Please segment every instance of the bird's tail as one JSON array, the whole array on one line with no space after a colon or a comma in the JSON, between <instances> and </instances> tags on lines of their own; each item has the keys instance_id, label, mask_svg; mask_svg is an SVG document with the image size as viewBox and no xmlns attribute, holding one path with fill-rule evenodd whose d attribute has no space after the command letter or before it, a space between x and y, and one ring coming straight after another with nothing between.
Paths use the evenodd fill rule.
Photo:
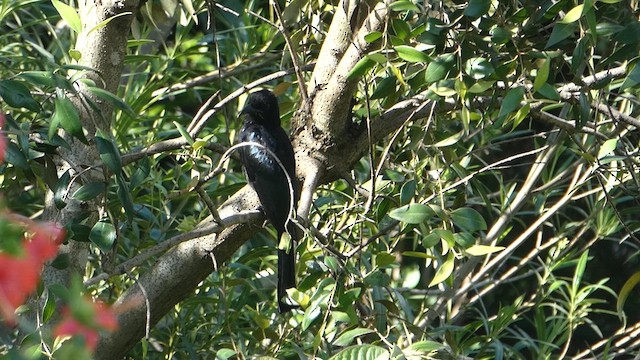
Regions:
<instances>
[{"instance_id":1,"label":"bird's tail","mask_svg":"<svg viewBox=\"0 0 640 360\"><path fill-rule=\"evenodd\" d=\"M284 250L278 249L278 279L277 290L279 313L285 313L299 306L285 302L287 298L286 293L286 289L293 288L296 286L295 270L295 247L291 246L288 252Z\"/></svg>"}]
</instances>

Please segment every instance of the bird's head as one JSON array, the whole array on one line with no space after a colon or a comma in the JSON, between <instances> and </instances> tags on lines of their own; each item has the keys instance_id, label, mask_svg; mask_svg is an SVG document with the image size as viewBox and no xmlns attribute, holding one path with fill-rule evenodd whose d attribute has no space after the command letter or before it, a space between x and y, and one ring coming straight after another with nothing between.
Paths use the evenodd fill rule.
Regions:
<instances>
[{"instance_id":1,"label":"bird's head","mask_svg":"<svg viewBox=\"0 0 640 360\"><path fill-rule=\"evenodd\" d=\"M263 125L267 125L276 126L280 125L280 117L278 103L276 96L269 90L264 89L250 94L243 109L239 115L249 115L255 121Z\"/></svg>"}]
</instances>

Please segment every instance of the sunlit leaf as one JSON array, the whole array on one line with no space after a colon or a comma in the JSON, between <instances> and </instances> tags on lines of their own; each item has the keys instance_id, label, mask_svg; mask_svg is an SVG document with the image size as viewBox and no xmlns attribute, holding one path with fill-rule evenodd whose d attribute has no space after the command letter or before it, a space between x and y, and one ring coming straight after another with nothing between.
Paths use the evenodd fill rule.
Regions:
<instances>
[{"instance_id":1,"label":"sunlit leaf","mask_svg":"<svg viewBox=\"0 0 640 360\"><path fill-rule=\"evenodd\" d=\"M410 62L428 62L431 60L429 56L423 52L413 47L408 46L404 45L400 45L395 47L396 52L397 52L399 57L404 60Z\"/></svg>"},{"instance_id":2,"label":"sunlit leaf","mask_svg":"<svg viewBox=\"0 0 640 360\"><path fill-rule=\"evenodd\" d=\"M444 281L449 278L449 277L453 272L455 263L454 258L451 254L446 261L438 268L432 280L428 286L431 287L440 283Z\"/></svg>"},{"instance_id":3,"label":"sunlit leaf","mask_svg":"<svg viewBox=\"0 0 640 360\"><path fill-rule=\"evenodd\" d=\"M442 54L433 59L433 61L429 63L425 72L425 82L430 83L445 79L453 67L455 58L453 54Z\"/></svg>"},{"instance_id":4,"label":"sunlit leaf","mask_svg":"<svg viewBox=\"0 0 640 360\"><path fill-rule=\"evenodd\" d=\"M51 0L53 5L62 18L69 26L74 32L79 33L82 31L82 25L80 17L77 12L76 9L60 1L56 0Z\"/></svg>"},{"instance_id":5,"label":"sunlit leaf","mask_svg":"<svg viewBox=\"0 0 640 360\"><path fill-rule=\"evenodd\" d=\"M617 146L618 138L607 139L601 146L598 152L597 159L599 160L610 154L615 150Z\"/></svg>"},{"instance_id":6,"label":"sunlit leaf","mask_svg":"<svg viewBox=\"0 0 640 360\"><path fill-rule=\"evenodd\" d=\"M490 76L496 72L493 66L487 59L480 57L475 57L468 60L465 64L465 72L473 78L477 80L485 78Z\"/></svg>"},{"instance_id":7,"label":"sunlit leaf","mask_svg":"<svg viewBox=\"0 0 640 360\"><path fill-rule=\"evenodd\" d=\"M576 6L568 12L567 11L566 15L558 22L564 24L572 23L578 20L581 16L583 12L584 7L584 3Z\"/></svg>"},{"instance_id":8,"label":"sunlit leaf","mask_svg":"<svg viewBox=\"0 0 640 360\"><path fill-rule=\"evenodd\" d=\"M533 88L534 92L541 88L547 81L549 76L550 68L550 59L546 58L545 58L542 63L542 64L538 70L538 71L535 78Z\"/></svg>"},{"instance_id":9,"label":"sunlit leaf","mask_svg":"<svg viewBox=\"0 0 640 360\"><path fill-rule=\"evenodd\" d=\"M342 360L365 359L386 360L390 359L390 355L388 351L384 348L376 345L366 344L361 345L355 345L347 348L339 352L330 358L330 360Z\"/></svg>"},{"instance_id":10,"label":"sunlit leaf","mask_svg":"<svg viewBox=\"0 0 640 360\"><path fill-rule=\"evenodd\" d=\"M464 250L470 255L475 256L481 256L501 251L506 247L500 246L478 245L472 245L472 246Z\"/></svg>"}]
</instances>

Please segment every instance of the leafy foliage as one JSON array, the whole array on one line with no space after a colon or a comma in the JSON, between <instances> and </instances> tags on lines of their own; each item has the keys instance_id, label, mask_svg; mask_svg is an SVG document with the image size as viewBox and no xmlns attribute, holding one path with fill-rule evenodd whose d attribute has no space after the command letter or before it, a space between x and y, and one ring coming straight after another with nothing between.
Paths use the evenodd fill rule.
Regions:
<instances>
[{"instance_id":1,"label":"leafy foliage","mask_svg":"<svg viewBox=\"0 0 640 360\"><path fill-rule=\"evenodd\" d=\"M323 185L315 194L310 230L298 247L298 288L292 295L303 309L287 317L277 314L274 292L275 247L271 228L259 232L200 286L196 294L175 307L130 354L131 358L156 357L244 357L259 354L276 357L365 358L469 356L475 358L601 357L637 353L640 342L627 336L638 324L637 270L638 266L638 97L640 70L635 63L640 43L635 1L484 1L424 3L403 0L390 3L391 14L384 32L371 32L364 38L377 49L361 58L347 78L360 79L353 110L353 125L362 125L409 98L438 104L431 116L412 118L355 165L351 177ZM206 120L205 130L192 139L189 124L210 97L215 102L255 79L292 67L292 55L308 65L315 61L331 20L341 8L335 3L295 1L282 4L282 22L298 53L290 54L283 33L262 18L280 24L276 11L267 1L218 3L221 7L208 8L205 1L146 1L133 26L124 78L116 95L88 83L102 100L112 102L116 110L112 133L95 136L95 145L110 176L108 184L93 183L55 171L56 150L71 146L58 135L61 128L83 143L88 140L71 99L77 95L77 73L87 71L74 62L73 41L78 32L78 14L60 1L17 0L0 6L0 96L8 118L4 129L10 139L0 181L8 207L27 216L38 214L51 192L59 209L70 199L104 202L105 212L95 226L82 217L67 225L73 239L92 242L88 274L98 274L194 227L211 213L194 188L202 187L217 206L245 184L237 162L231 159L229 172L209 177L239 130L236 101L222 108ZM153 258L128 273L88 287L88 292L109 301L119 296L152 263ZM282 120L289 123L300 99L293 74L270 83L280 95ZM187 140L184 148L133 158L142 148L179 136ZM70 193L73 182L82 186Z\"/></svg>"}]
</instances>

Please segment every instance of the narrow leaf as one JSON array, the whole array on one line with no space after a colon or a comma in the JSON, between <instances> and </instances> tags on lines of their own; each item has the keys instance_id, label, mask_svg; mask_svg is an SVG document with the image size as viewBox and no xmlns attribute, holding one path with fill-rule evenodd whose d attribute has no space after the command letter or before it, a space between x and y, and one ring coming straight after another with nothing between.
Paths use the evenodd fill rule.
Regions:
<instances>
[{"instance_id":1,"label":"narrow leaf","mask_svg":"<svg viewBox=\"0 0 640 360\"><path fill-rule=\"evenodd\" d=\"M176 127L178 131L185 140L192 146L193 146L194 142L194 140L188 132L181 124L176 121L173 121L173 123Z\"/></svg>"},{"instance_id":2,"label":"narrow leaf","mask_svg":"<svg viewBox=\"0 0 640 360\"><path fill-rule=\"evenodd\" d=\"M77 33L79 33L82 31L82 27L81 20L76 10L72 7L57 0L51 0L52 4L65 22L69 25L71 29Z\"/></svg>"},{"instance_id":3,"label":"narrow leaf","mask_svg":"<svg viewBox=\"0 0 640 360\"><path fill-rule=\"evenodd\" d=\"M92 183L88 183L83 185L75 191L72 197L80 201L87 201L92 199L96 197L104 192L106 188L106 184L103 182L94 182Z\"/></svg>"},{"instance_id":4,"label":"narrow leaf","mask_svg":"<svg viewBox=\"0 0 640 360\"><path fill-rule=\"evenodd\" d=\"M551 62L549 58L545 58L537 73L534 81L533 90L534 92L537 91L547 82L550 70L550 62Z\"/></svg>"},{"instance_id":5,"label":"narrow leaf","mask_svg":"<svg viewBox=\"0 0 640 360\"><path fill-rule=\"evenodd\" d=\"M70 170L66 170L60 177L55 186L54 193L54 202L57 208L60 209L64 208L67 205L65 200L69 183L70 183Z\"/></svg>"},{"instance_id":6,"label":"narrow leaf","mask_svg":"<svg viewBox=\"0 0 640 360\"><path fill-rule=\"evenodd\" d=\"M481 256L493 253L500 251L501 251L506 247L500 246L499 246L477 245L473 245L465 250L469 255L476 256Z\"/></svg>"},{"instance_id":7,"label":"narrow leaf","mask_svg":"<svg viewBox=\"0 0 640 360\"><path fill-rule=\"evenodd\" d=\"M406 61L411 62L425 62L425 63L430 61L430 57L421 51L409 46L404 45L400 45L395 47L396 52L398 53L399 57Z\"/></svg>"},{"instance_id":8,"label":"narrow leaf","mask_svg":"<svg viewBox=\"0 0 640 360\"><path fill-rule=\"evenodd\" d=\"M520 104L524 96L525 91L523 87L517 87L512 89L507 93L502 102L499 113L498 117L498 121L501 122L510 114L520 107Z\"/></svg>"},{"instance_id":9,"label":"narrow leaf","mask_svg":"<svg viewBox=\"0 0 640 360\"><path fill-rule=\"evenodd\" d=\"M577 29L577 23L573 22L574 23L566 23L568 24L558 22L556 23L552 32L544 48L548 48L555 45L564 40L570 36L572 36Z\"/></svg>"},{"instance_id":10,"label":"narrow leaf","mask_svg":"<svg viewBox=\"0 0 640 360\"><path fill-rule=\"evenodd\" d=\"M624 305L629 295L633 289L640 281L640 272L637 272L628 279L623 286L619 293L617 302L616 307L619 317L622 318Z\"/></svg>"},{"instance_id":11,"label":"narrow leaf","mask_svg":"<svg viewBox=\"0 0 640 360\"><path fill-rule=\"evenodd\" d=\"M122 166L120 155L117 149L111 140L106 137L108 136L100 131L97 131L95 139L98 150L100 153L100 157L105 165L113 172L117 174L121 172Z\"/></svg>"},{"instance_id":12,"label":"narrow leaf","mask_svg":"<svg viewBox=\"0 0 640 360\"><path fill-rule=\"evenodd\" d=\"M357 328L349 330L344 332L334 341L334 345L339 346L346 346L352 343L354 339L363 335L368 334L373 332L373 330L365 328Z\"/></svg>"}]
</instances>

